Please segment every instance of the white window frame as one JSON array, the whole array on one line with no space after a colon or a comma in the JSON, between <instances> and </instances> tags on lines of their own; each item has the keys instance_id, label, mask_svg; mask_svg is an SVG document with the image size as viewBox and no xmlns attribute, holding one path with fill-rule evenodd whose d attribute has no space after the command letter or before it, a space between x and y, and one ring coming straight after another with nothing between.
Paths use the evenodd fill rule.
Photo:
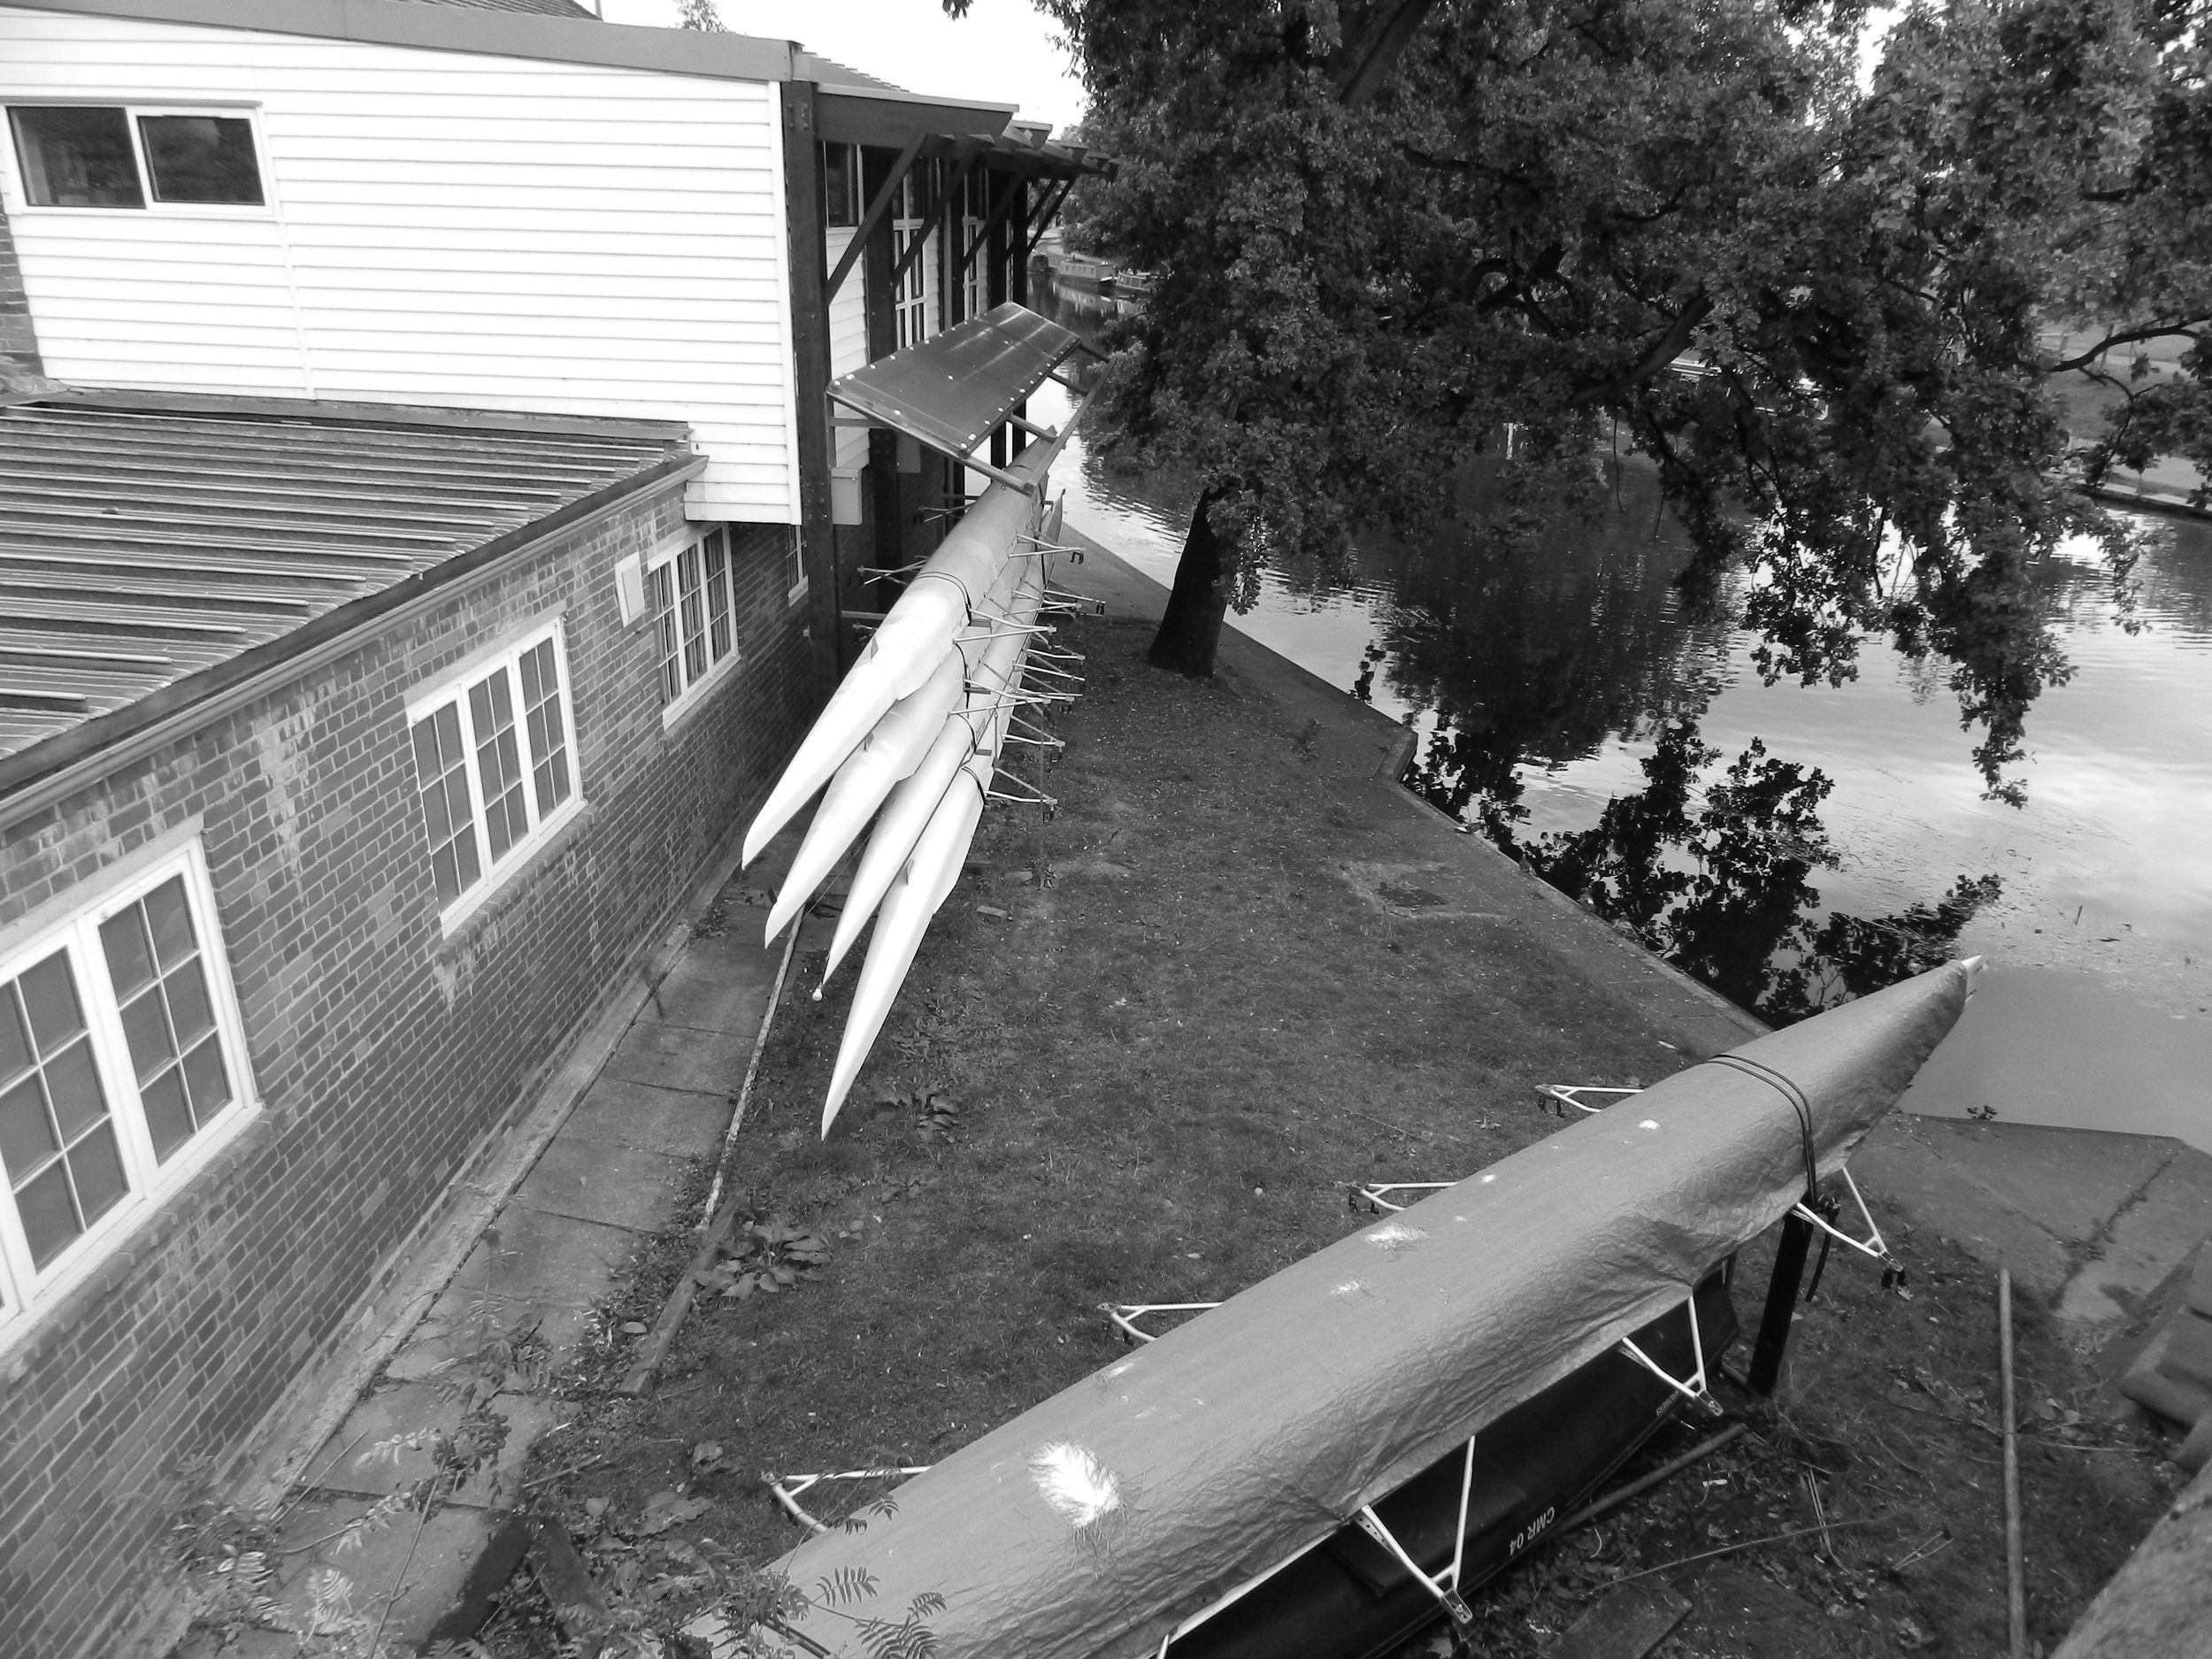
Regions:
<instances>
[{"instance_id":1,"label":"white window frame","mask_svg":"<svg viewBox=\"0 0 2212 1659\"><path fill-rule=\"evenodd\" d=\"M96 895L59 915L19 931L0 930L0 986L5 986L60 949L65 951L130 1191L43 1268L36 1268L16 1207L12 1179L0 1180L0 1348L4 1348L101 1265L120 1242L193 1178L257 1115L260 1108L204 856L196 836L116 879L101 879ZM231 1100L163 1163L156 1157L99 930L101 925L175 877L181 877L219 1043L231 1083Z\"/></svg>"},{"instance_id":2,"label":"white window frame","mask_svg":"<svg viewBox=\"0 0 2212 1659\"><path fill-rule=\"evenodd\" d=\"M417 724L450 705L457 709L470 810L470 830L478 865L477 878L440 909L441 930L449 936L532 860L539 849L584 808L571 664L562 618L541 620L464 660L409 695L405 710L408 750L407 769L414 787L414 810L426 861L433 852L422 798L424 784L413 753ZM497 672L506 673L523 787L521 791L527 827L496 861L490 856L479 743L470 692ZM539 806L534 770L542 758L529 743L520 665L522 658L547 641L552 641L566 759L568 794L548 813Z\"/></svg>"},{"instance_id":3,"label":"white window frame","mask_svg":"<svg viewBox=\"0 0 2212 1659\"><path fill-rule=\"evenodd\" d=\"M928 309L931 252L926 248L913 260L894 288L892 302L898 349L920 343L930 335ZM918 165L910 169L901 184L892 219L891 262L895 272L914 242L928 241L932 227L920 217L925 192Z\"/></svg>"},{"instance_id":4,"label":"white window frame","mask_svg":"<svg viewBox=\"0 0 2212 1659\"><path fill-rule=\"evenodd\" d=\"M654 687L660 698L663 731L674 727L725 681L743 657L740 638L735 557L738 534L754 526L731 523L695 524L655 549L642 563L645 608L654 653ZM684 552L698 549L705 666L695 677L685 659L681 582L678 563ZM712 652L712 603L707 544L716 534L722 537L723 593L727 608L730 637L726 653L718 658ZM674 664L681 686L671 695L664 675L670 660L665 653L664 618L672 614L660 608L657 597L658 580L664 572L676 634Z\"/></svg>"},{"instance_id":5,"label":"white window frame","mask_svg":"<svg viewBox=\"0 0 2212 1659\"><path fill-rule=\"evenodd\" d=\"M987 220L989 173L980 168L972 173L964 188L961 206L962 241L955 257L963 256L979 237ZM972 320L987 310L987 250L979 250L958 275L963 298L963 321ZM969 210L979 196L987 212L972 215Z\"/></svg>"},{"instance_id":6,"label":"white window frame","mask_svg":"<svg viewBox=\"0 0 2212 1659\"><path fill-rule=\"evenodd\" d=\"M111 218L142 214L174 217L271 220L277 216L277 196L258 105L214 101L188 103L136 102L98 96L16 97L0 95L0 146L6 153L5 180L11 195L5 207L11 217L19 214ZM111 108L122 110L144 200L139 208L33 204L12 120L7 111L37 107ZM196 115L247 119L250 128L263 200L262 204L177 203L157 200L138 118Z\"/></svg>"}]
</instances>

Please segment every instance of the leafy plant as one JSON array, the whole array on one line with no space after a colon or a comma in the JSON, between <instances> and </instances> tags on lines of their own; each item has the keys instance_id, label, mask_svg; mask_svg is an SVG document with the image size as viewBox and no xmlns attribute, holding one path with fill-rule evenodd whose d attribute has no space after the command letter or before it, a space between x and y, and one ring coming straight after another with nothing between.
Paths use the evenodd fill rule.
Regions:
<instances>
[{"instance_id":1,"label":"leafy plant","mask_svg":"<svg viewBox=\"0 0 2212 1659\"><path fill-rule=\"evenodd\" d=\"M757 1294L773 1294L795 1288L803 1275L821 1267L829 1256L829 1245L819 1234L776 1216L736 1228L722 1247L723 1257L707 1276L706 1286L728 1300L744 1300Z\"/></svg>"}]
</instances>

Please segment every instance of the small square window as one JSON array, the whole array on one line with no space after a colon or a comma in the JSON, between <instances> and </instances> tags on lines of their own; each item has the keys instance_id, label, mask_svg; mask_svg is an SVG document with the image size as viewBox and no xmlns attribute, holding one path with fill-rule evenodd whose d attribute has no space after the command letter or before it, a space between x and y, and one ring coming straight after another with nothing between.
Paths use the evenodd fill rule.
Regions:
<instances>
[{"instance_id":1,"label":"small square window","mask_svg":"<svg viewBox=\"0 0 2212 1659\"><path fill-rule=\"evenodd\" d=\"M160 202L263 205L265 202L250 121L242 117L189 114L140 115L138 123L154 197Z\"/></svg>"},{"instance_id":2,"label":"small square window","mask_svg":"<svg viewBox=\"0 0 2212 1659\"><path fill-rule=\"evenodd\" d=\"M26 105L8 109L27 202L34 206L138 210L214 206L261 207L267 205L251 117L242 112L143 110L122 106Z\"/></svg>"},{"instance_id":3,"label":"small square window","mask_svg":"<svg viewBox=\"0 0 2212 1659\"><path fill-rule=\"evenodd\" d=\"M21 106L10 111L28 202L36 206L137 209L146 205L125 112L120 107Z\"/></svg>"}]
</instances>

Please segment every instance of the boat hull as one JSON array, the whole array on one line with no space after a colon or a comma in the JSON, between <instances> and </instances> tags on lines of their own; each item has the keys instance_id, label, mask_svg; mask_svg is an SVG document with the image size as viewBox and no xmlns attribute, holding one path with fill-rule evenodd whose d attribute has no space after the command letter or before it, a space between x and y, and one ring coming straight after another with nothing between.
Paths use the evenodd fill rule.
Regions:
<instances>
[{"instance_id":1,"label":"boat hull","mask_svg":"<svg viewBox=\"0 0 2212 1659\"><path fill-rule=\"evenodd\" d=\"M1478 1434L1459 1587L1463 1596L1517 1563L1678 1413L1684 1397L1635 1363L1612 1351L1505 1414ZM1349 1525L1291 1562L1240 1599L1168 1644L1169 1659L1370 1659L1390 1651L1439 1616L1440 1604L1368 1535ZM1462 1487L1464 1455L1455 1450L1375 1505L1379 1517L1424 1570L1439 1573L1450 1563ZM1726 1271L1715 1271L1696 1290L1700 1336L1709 1366L1739 1333ZM1696 1361L1686 1310L1678 1309L1634 1333L1632 1340L1674 1376L1689 1376Z\"/></svg>"},{"instance_id":2,"label":"boat hull","mask_svg":"<svg viewBox=\"0 0 2212 1659\"><path fill-rule=\"evenodd\" d=\"M1717 1266L1783 1217L1886 1113L1965 1006L1976 964L1956 962L1690 1067L1274 1274L963 1448L899 1489L897 1515L859 1535L829 1533L803 1542L780 1565L803 1586L856 1568L878 1586L871 1607L896 1610L924 1596L942 1605L929 1622L942 1659L1020 1653L1026 1659L1138 1659L1226 1594L1323 1541L1474 1438L1686 1302ZM864 1647L830 1610L797 1609L794 1628L828 1652L857 1655Z\"/></svg>"}]
</instances>

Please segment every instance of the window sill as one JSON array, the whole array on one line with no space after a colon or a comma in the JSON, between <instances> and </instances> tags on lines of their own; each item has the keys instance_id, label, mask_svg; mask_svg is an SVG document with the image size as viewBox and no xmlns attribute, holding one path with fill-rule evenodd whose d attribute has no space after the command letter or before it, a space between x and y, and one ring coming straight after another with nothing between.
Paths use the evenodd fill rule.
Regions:
<instances>
[{"instance_id":1,"label":"window sill","mask_svg":"<svg viewBox=\"0 0 2212 1659\"><path fill-rule=\"evenodd\" d=\"M153 1260L220 1194L218 1184L235 1173L242 1164L262 1149L286 1118L250 1097L239 1107L244 1116L224 1139L194 1163L167 1194L147 1205L135 1218L117 1232L102 1255L45 1306L34 1308L0 1332L0 1396L27 1376L32 1366L87 1317L106 1297L125 1286Z\"/></svg>"},{"instance_id":2,"label":"window sill","mask_svg":"<svg viewBox=\"0 0 2212 1659\"><path fill-rule=\"evenodd\" d=\"M700 710L714 701L719 692L735 681L739 667L744 659L741 652L733 647L729 656L713 668L708 677L686 692L685 695L662 710L661 719L664 740L675 738Z\"/></svg>"},{"instance_id":3,"label":"window sill","mask_svg":"<svg viewBox=\"0 0 2212 1659\"><path fill-rule=\"evenodd\" d=\"M503 872L497 881L465 910L441 917L443 936L432 958L437 963L457 958L486 926L511 907L532 886L534 875L549 861L565 855L599 815L596 802L581 803L539 841L527 855Z\"/></svg>"}]
</instances>

